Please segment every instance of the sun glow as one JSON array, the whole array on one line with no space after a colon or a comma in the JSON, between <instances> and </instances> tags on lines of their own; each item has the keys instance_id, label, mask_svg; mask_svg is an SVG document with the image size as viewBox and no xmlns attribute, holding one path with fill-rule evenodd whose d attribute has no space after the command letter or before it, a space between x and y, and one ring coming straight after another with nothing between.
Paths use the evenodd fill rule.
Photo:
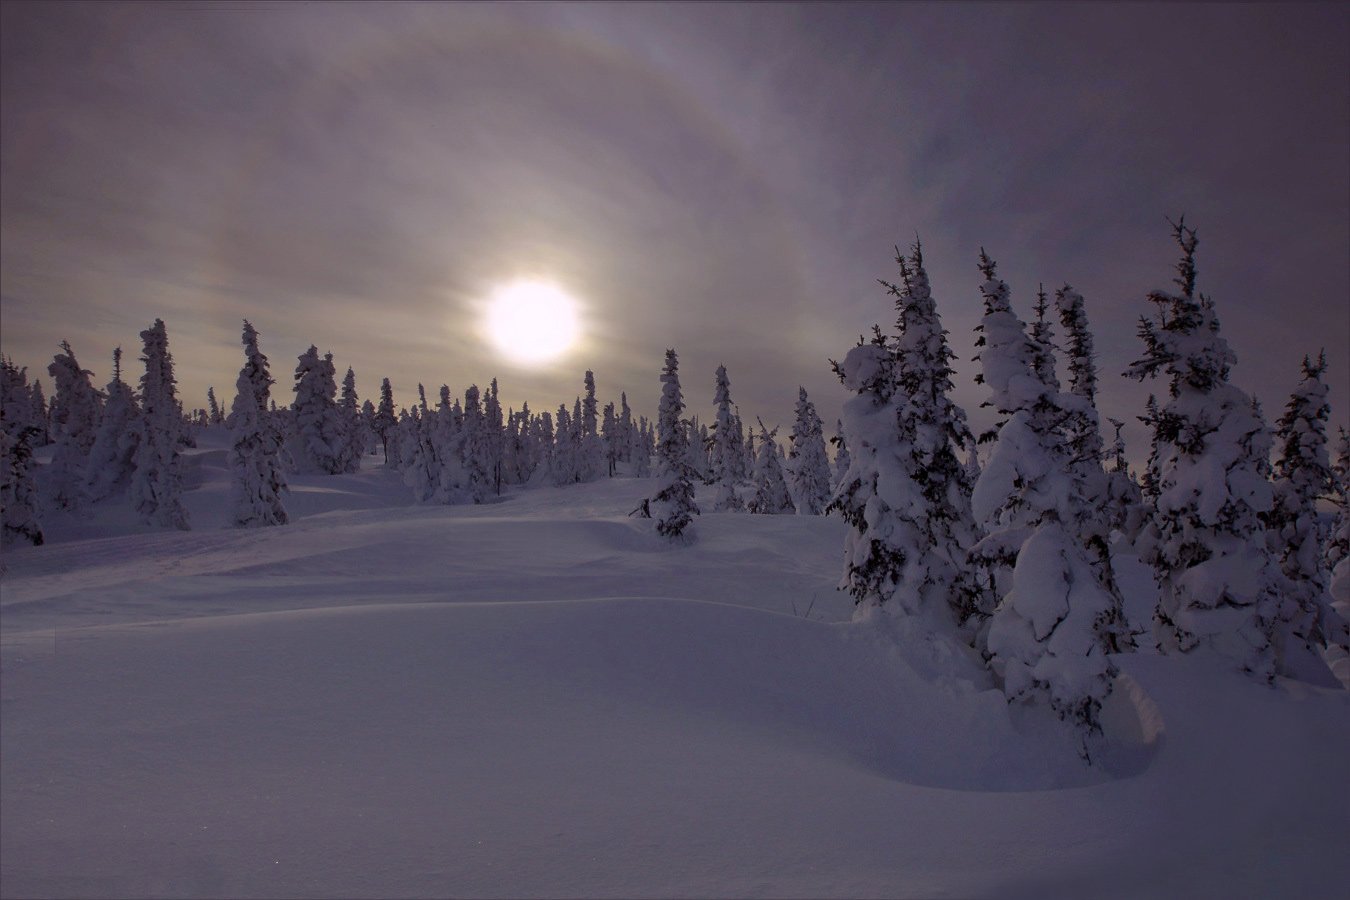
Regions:
<instances>
[{"instance_id":1,"label":"sun glow","mask_svg":"<svg viewBox=\"0 0 1350 900\"><path fill-rule=\"evenodd\" d=\"M487 306L486 329L493 344L507 357L521 364L537 364L549 361L565 352L576 340L580 331L575 301L555 284L541 281L520 280L501 286L492 293Z\"/></svg>"}]
</instances>

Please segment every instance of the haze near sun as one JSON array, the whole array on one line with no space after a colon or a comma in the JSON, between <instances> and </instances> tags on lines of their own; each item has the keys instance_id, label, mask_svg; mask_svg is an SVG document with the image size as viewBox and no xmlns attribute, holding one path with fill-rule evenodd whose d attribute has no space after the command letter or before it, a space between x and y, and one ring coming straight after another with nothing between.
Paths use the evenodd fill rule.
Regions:
<instances>
[{"instance_id":1,"label":"haze near sun","mask_svg":"<svg viewBox=\"0 0 1350 900\"><path fill-rule=\"evenodd\" d=\"M487 305L486 330L493 344L504 356L521 365L536 365L545 363L563 354L576 340L580 333L576 301L557 285L547 281L531 280L518 280L500 286L492 292Z\"/></svg>"}]
</instances>

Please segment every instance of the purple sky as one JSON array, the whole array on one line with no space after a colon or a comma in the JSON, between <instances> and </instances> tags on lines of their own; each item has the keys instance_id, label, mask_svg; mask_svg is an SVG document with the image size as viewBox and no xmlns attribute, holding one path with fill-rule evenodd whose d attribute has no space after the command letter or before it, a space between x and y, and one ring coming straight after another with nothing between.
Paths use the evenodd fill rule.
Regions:
<instances>
[{"instance_id":1,"label":"purple sky","mask_svg":"<svg viewBox=\"0 0 1350 900\"><path fill-rule=\"evenodd\" d=\"M45 367L63 338L104 384L116 344L137 355L140 333L156 316L166 320L185 406L203 406L208 384L228 404L240 363L240 319L255 323L286 403L296 358L312 342L355 369L363 398L390 376L399 404L411 404L418 381L455 390L498 377L504 401L548 410L580 393L583 370L594 368L602 402L626 390L636 411L654 414L664 348L676 346L691 411L709 417L716 364L726 363L742 414L787 423L801 383L831 423L845 394L826 365L893 310L875 278L895 278L892 246L922 236L938 306L960 359L958 401L983 425L970 357L980 308L975 254L985 245L1012 286L1015 309L1026 319L1038 284L1072 283L1086 297L1101 356L1103 414L1134 421L1148 390L1116 376L1141 351L1134 329L1148 290L1169 286L1176 255L1164 217L1182 214L1200 230L1200 288L1211 295L1239 361L1233 381L1258 395L1273 421L1297 379L1301 355L1327 348L1334 423L1346 424L1350 384L1350 8L1344 5L1008 4L444 4L159 4L3 4L0 150L0 349L51 386ZM577 350L546 369L524 370L500 358L477 334L476 309L492 286L519 274L553 278L583 300L588 337Z\"/></svg>"}]
</instances>

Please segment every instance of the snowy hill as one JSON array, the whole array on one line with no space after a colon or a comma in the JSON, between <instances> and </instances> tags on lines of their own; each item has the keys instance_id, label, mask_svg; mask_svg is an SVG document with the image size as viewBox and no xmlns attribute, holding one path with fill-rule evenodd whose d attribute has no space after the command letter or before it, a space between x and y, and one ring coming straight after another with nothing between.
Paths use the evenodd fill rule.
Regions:
<instances>
[{"instance_id":1,"label":"snowy hill","mask_svg":"<svg viewBox=\"0 0 1350 900\"><path fill-rule=\"evenodd\" d=\"M517 490L487 506L411 507L398 476L373 467L353 475L294 477L288 527L227 530L223 451L206 440L188 460L190 533L147 530L116 505L46 525L48 546L6 550L1 584L0 891L5 896L321 897L460 896L528 897L1341 896L1350 880L1350 694L1286 683L1267 689L1206 660L1127 655L1107 719L1111 743L1088 768L1059 722L1009 706L964 651L899 627L851 624L851 599L835 591L844 529L833 517L702 515L696 545L672 550L629 513L652 485L628 477L569 487ZM1134 616L1150 606L1148 578L1120 558Z\"/></svg>"}]
</instances>

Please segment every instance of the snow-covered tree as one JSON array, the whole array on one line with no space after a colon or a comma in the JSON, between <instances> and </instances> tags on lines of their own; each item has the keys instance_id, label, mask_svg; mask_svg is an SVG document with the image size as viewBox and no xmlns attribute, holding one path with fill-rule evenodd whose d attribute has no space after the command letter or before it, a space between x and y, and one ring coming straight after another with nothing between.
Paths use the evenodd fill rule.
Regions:
<instances>
[{"instance_id":1,"label":"snow-covered tree","mask_svg":"<svg viewBox=\"0 0 1350 900\"><path fill-rule=\"evenodd\" d=\"M224 417L216 397L213 386L209 386L207 394L208 404L208 424L215 425L224 423Z\"/></svg>"},{"instance_id":2,"label":"snow-covered tree","mask_svg":"<svg viewBox=\"0 0 1350 900\"><path fill-rule=\"evenodd\" d=\"M48 490L53 506L58 509L73 509L83 502L87 463L96 436L101 410L101 398L91 383L92 372L81 368L68 342L61 343L62 353L57 353L47 369L55 384L51 413L51 427L56 445L47 476Z\"/></svg>"},{"instance_id":3,"label":"snow-covered tree","mask_svg":"<svg viewBox=\"0 0 1350 900\"><path fill-rule=\"evenodd\" d=\"M1188 652L1204 646L1263 680L1273 676L1276 659L1271 635L1280 602L1281 572L1267 545L1261 516L1271 508L1272 488L1262 471L1270 442L1267 429L1254 413L1250 397L1228 380L1236 355L1221 335L1212 300L1195 290L1196 233L1182 222L1172 228L1183 255L1177 267L1180 293L1152 292L1148 298L1157 308L1156 318L1141 317L1139 332L1146 351L1125 373L1138 380L1168 375L1170 399L1158 413L1156 422L1158 495L1152 518L1137 542L1142 558L1153 566L1162 591L1154 619L1158 644L1165 652Z\"/></svg>"},{"instance_id":4,"label":"snow-covered tree","mask_svg":"<svg viewBox=\"0 0 1350 900\"><path fill-rule=\"evenodd\" d=\"M426 407L424 388L419 383L419 397L423 399L400 424L400 443L399 455L404 483L412 489L414 503L445 502L444 498L437 498L438 492L442 490L442 468L436 442L436 414Z\"/></svg>"},{"instance_id":5,"label":"snow-covered tree","mask_svg":"<svg viewBox=\"0 0 1350 900\"><path fill-rule=\"evenodd\" d=\"M45 446L51 442L50 428L51 424L50 408L46 401L40 380L35 378L31 387L31 407L34 417L33 425L40 431L32 446Z\"/></svg>"},{"instance_id":6,"label":"snow-covered tree","mask_svg":"<svg viewBox=\"0 0 1350 900\"><path fill-rule=\"evenodd\" d=\"M832 487L836 489L842 483L851 463L851 458L848 448L846 436L843 429L842 419L837 419L835 433L830 442L835 446L835 456L832 477Z\"/></svg>"},{"instance_id":7,"label":"snow-covered tree","mask_svg":"<svg viewBox=\"0 0 1350 900\"><path fill-rule=\"evenodd\" d=\"M121 347L114 350L114 374L108 385L99 424L86 469L85 496L91 501L99 501L128 486L134 471L134 457L139 430L138 425L140 414L133 392L121 377Z\"/></svg>"},{"instance_id":8,"label":"snow-covered tree","mask_svg":"<svg viewBox=\"0 0 1350 900\"><path fill-rule=\"evenodd\" d=\"M246 328L243 342L246 350L246 362L236 381L236 393L228 420L231 436L231 449L229 454L231 522L236 527L261 527L287 524L289 518L281 497L288 489L280 457L280 445L274 430L264 418L270 397L259 397L254 393L258 386L272 383L265 358L257 352L256 331L251 338ZM254 368L260 358L261 368Z\"/></svg>"},{"instance_id":9,"label":"snow-covered tree","mask_svg":"<svg viewBox=\"0 0 1350 900\"><path fill-rule=\"evenodd\" d=\"M580 400L580 415L573 418L577 420L578 429L576 481L587 482L597 479L604 468L604 453L599 432L598 405L594 376L592 370L586 370L584 377L584 395Z\"/></svg>"},{"instance_id":10,"label":"snow-covered tree","mask_svg":"<svg viewBox=\"0 0 1350 900\"><path fill-rule=\"evenodd\" d=\"M331 474L341 473L345 467L346 424L336 402L337 387L331 353L320 358L317 348L312 345L299 357L295 375L293 410L294 430L292 437L292 456L298 471Z\"/></svg>"},{"instance_id":11,"label":"snow-covered tree","mask_svg":"<svg viewBox=\"0 0 1350 900\"><path fill-rule=\"evenodd\" d=\"M1113 650L1133 649L1135 644L1123 614L1123 599L1118 588L1111 553L1112 530L1125 521L1119 517L1134 485L1123 470L1111 476L1103 466L1104 448L1096 403L1097 373L1094 343L1089 326L1084 297L1066 284L1056 292L1055 305L1065 332L1069 382L1067 392L1058 393L1056 404L1060 410L1058 429L1066 442L1070 454L1067 472L1074 481L1074 495L1083 505L1076 515L1076 533L1089 552L1100 583L1113 596L1111 628L1114 634ZM1048 366L1042 362L1042 380L1055 385L1052 361ZM1037 317L1044 317L1044 295L1042 291Z\"/></svg>"},{"instance_id":12,"label":"snow-covered tree","mask_svg":"<svg viewBox=\"0 0 1350 900\"><path fill-rule=\"evenodd\" d=\"M680 416L685 409L678 374L678 359L674 349L668 349L661 378L662 394L658 410L657 465L658 490L649 502L650 513L656 520L657 533L676 542L689 542L693 540L692 519L700 512L694 500L694 473L690 470L686 428Z\"/></svg>"},{"instance_id":13,"label":"snow-covered tree","mask_svg":"<svg viewBox=\"0 0 1350 900\"><path fill-rule=\"evenodd\" d=\"M1350 559L1350 431L1342 427L1338 429L1336 455L1332 467L1332 479L1330 498L1336 510L1332 529L1327 538L1324 554L1327 569L1335 574L1345 561ZM1349 595L1345 600L1350 601Z\"/></svg>"},{"instance_id":14,"label":"snow-covered tree","mask_svg":"<svg viewBox=\"0 0 1350 900\"><path fill-rule=\"evenodd\" d=\"M1147 512L1141 487L1129 469L1125 451L1125 444L1122 434L1124 423L1114 419L1108 419L1114 430L1107 487L1108 496L1105 515L1110 527L1121 532L1132 543L1145 523Z\"/></svg>"},{"instance_id":15,"label":"snow-covered tree","mask_svg":"<svg viewBox=\"0 0 1350 900\"><path fill-rule=\"evenodd\" d=\"M578 479L579 468L581 464L578 458L580 452L579 427L564 404L560 404L557 411L555 423L555 440L551 463L551 472L554 485L574 484Z\"/></svg>"},{"instance_id":16,"label":"snow-covered tree","mask_svg":"<svg viewBox=\"0 0 1350 900\"><path fill-rule=\"evenodd\" d=\"M380 440L384 459L386 465L397 467L398 461L395 457L392 461L389 454L391 437L398 424L398 420L395 410L391 384L389 378L384 378L381 383L380 396L380 401L373 420L373 429Z\"/></svg>"},{"instance_id":17,"label":"snow-covered tree","mask_svg":"<svg viewBox=\"0 0 1350 900\"><path fill-rule=\"evenodd\" d=\"M708 484L712 484L712 472L709 460L708 449L710 442L706 426L701 425L697 417L692 417L684 422L687 432L686 446L688 455L688 464L691 472L698 481Z\"/></svg>"},{"instance_id":18,"label":"snow-covered tree","mask_svg":"<svg viewBox=\"0 0 1350 900\"><path fill-rule=\"evenodd\" d=\"M1345 620L1331 608L1330 576L1323 553L1317 505L1320 498L1331 495L1334 479L1326 447L1326 424L1330 414L1325 382L1326 360L1323 353L1315 363L1305 356L1302 365L1302 380L1292 395L1276 430L1281 452L1275 465L1274 502L1265 519L1269 543L1287 580L1273 631L1278 669L1285 675L1335 685L1321 657L1322 648L1336 643L1344 653L1350 653L1350 634Z\"/></svg>"},{"instance_id":19,"label":"snow-covered tree","mask_svg":"<svg viewBox=\"0 0 1350 900\"><path fill-rule=\"evenodd\" d=\"M41 386L28 384L26 368L17 367L9 358L0 356L0 415L10 426L12 434L16 434L21 426L32 427L45 434L45 410L37 402ZM30 446L37 446L39 435L31 435Z\"/></svg>"},{"instance_id":20,"label":"snow-covered tree","mask_svg":"<svg viewBox=\"0 0 1350 900\"><path fill-rule=\"evenodd\" d=\"M131 483L130 493L136 510L148 524L187 530L190 526L188 514L182 502L182 487L180 441L181 419L176 396L176 381L164 322L157 318L150 328L140 333L144 346L142 360L146 370L140 382L141 413L137 443L133 458L135 470Z\"/></svg>"},{"instance_id":21,"label":"snow-covered tree","mask_svg":"<svg viewBox=\"0 0 1350 900\"><path fill-rule=\"evenodd\" d=\"M649 477L652 473L651 462L654 449L654 444L651 425L645 416L639 416L638 426L633 431L634 441L631 452L634 476L641 478Z\"/></svg>"},{"instance_id":22,"label":"snow-covered tree","mask_svg":"<svg viewBox=\"0 0 1350 900\"><path fill-rule=\"evenodd\" d=\"M337 407L343 426L337 457L339 471L350 473L358 471L366 446L366 432L360 409L359 399L356 389L354 370L349 366L345 374Z\"/></svg>"},{"instance_id":23,"label":"snow-covered tree","mask_svg":"<svg viewBox=\"0 0 1350 900\"><path fill-rule=\"evenodd\" d=\"M799 397L795 409L795 418L791 438L791 486L797 513L805 515L822 515L831 495L832 478L824 440L822 423L804 388L799 386Z\"/></svg>"},{"instance_id":24,"label":"snow-covered tree","mask_svg":"<svg viewBox=\"0 0 1350 900\"><path fill-rule=\"evenodd\" d=\"M796 511L784 475L776 439L778 429L768 430L761 420L759 447L754 471L751 478L754 491L748 505L749 512L756 514L790 514Z\"/></svg>"},{"instance_id":25,"label":"snow-covered tree","mask_svg":"<svg viewBox=\"0 0 1350 900\"><path fill-rule=\"evenodd\" d=\"M844 586L853 594L865 614L894 600L903 614L923 617L939 629L958 624L971 627L989 611L966 559L976 537L965 470L957 453L972 440L963 410L950 399L953 357L932 294L918 242L908 259L896 248L901 284L881 283L895 299L899 336L888 340L876 326L871 342L858 344L835 369L845 386L856 394L843 404L842 431L847 436L850 465L828 508L841 514L850 529L845 548Z\"/></svg>"},{"instance_id":26,"label":"snow-covered tree","mask_svg":"<svg viewBox=\"0 0 1350 900\"><path fill-rule=\"evenodd\" d=\"M729 379L724 365L719 365L716 371L714 400L717 410L712 432L711 464L714 483L718 486L713 511L738 511L744 508L736 487L740 479L738 473L743 471L742 448L737 445L738 430L731 401Z\"/></svg>"},{"instance_id":27,"label":"snow-covered tree","mask_svg":"<svg viewBox=\"0 0 1350 900\"><path fill-rule=\"evenodd\" d=\"M493 378L484 397L484 426L482 446L480 451L484 456L488 474L487 485L493 494L500 495L503 479L504 422L499 397L497 379Z\"/></svg>"},{"instance_id":28,"label":"snow-covered tree","mask_svg":"<svg viewBox=\"0 0 1350 900\"><path fill-rule=\"evenodd\" d=\"M37 437L38 429L30 423L5 421L0 411L0 547L23 543L41 545L44 541L44 535L38 519L38 495L34 479L31 441Z\"/></svg>"},{"instance_id":29,"label":"snow-covered tree","mask_svg":"<svg viewBox=\"0 0 1350 900\"><path fill-rule=\"evenodd\" d=\"M471 385L465 392L463 415L463 460L472 502L483 504L493 489L493 473L495 464L491 427L480 401L480 393L477 385Z\"/></svg>"},{"instance_id":30,"label":"snow-covered tree","mask_svg":"<svg viewBox=\"0 0 1350 900\"><path fill-rule=\"evenodd\" d=\"M632 449L636 439L636 427L629 404L626 397L626 392L621 392L617 426L618 430L616 437L620 460L629 464L632 460Z\"/></svg>"},{"instance_id":31,"label":"snow-covered tree","mask_svg":"<svg viewBox=\"0 0 1350 900\"><path fill-rule=\"evenodd\" d=\"M984 309L979 342L980 380L991 392L990 405L1007 417L971 497L975 513L991 531L973 550L975 558L1012 560L1011 577L988 626L987 645L991 668L1001 679L1009 702L1045 701L1062 718L1075 723L1088 734L1100 731L1099 712L1117 673L1108 654L1118 643L1119 600L1105 584L1080 536L1091 507L1082 479L1074 475L1075 452L1062 429L1069 413L1080 408L1073 396L1060 393L1053 371L1044 360L1044 343L1028 335L1024 324L1012 310L1007 284L997 277L994 262L982 250L980 264Z\"/></svg>"},{"instance_id":32,"label":"snow-covered tree","mask_svg":"<svg viewBox=\"0 0 1350 900\"><path fill-rule=\"evenodd\" d=\"M39 502L33 471L32 447L43 431L37 423L38 415L34 408L33 393L27 382L25 369L18 368L8 359L0 358L0 546L22 543L42 545L44 537L38 518Z\"/></svg>"},{"instance_id":33,"label":"snow-covered tree","mask_svg":"<svg viewBox=\"0 0 1350 900\"><path fill-rule=\"evenodd\" d=\"M600 433L601 440L604 451L606 473L608 477L613 477L615 473L620 451L620 444L614 404L612 402L605 405L603 411Z\"/></svg>"}]
</instances>

